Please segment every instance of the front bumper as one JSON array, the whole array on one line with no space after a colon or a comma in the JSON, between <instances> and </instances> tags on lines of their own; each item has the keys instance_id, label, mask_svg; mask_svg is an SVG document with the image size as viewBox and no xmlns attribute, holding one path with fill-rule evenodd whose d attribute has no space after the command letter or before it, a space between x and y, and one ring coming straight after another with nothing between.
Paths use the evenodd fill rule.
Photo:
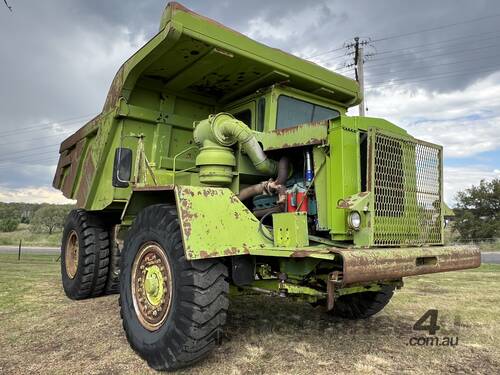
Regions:
<instances>
[{"instance_id":1,"label":"front bumper","mask_svg":"<svg viewBox=\"0 0 500 375\"><path fill-rule=\"evenodd\" d=\"M479 249L468 246L435 246L431 247L393 248L347 249L329 248L329 252L341 255L343 268L340 282L345 285L357 283L363 283L377 281L394 280L409 276L474 268L481 266L481 257Z\"/></svg>"}]
</instances>

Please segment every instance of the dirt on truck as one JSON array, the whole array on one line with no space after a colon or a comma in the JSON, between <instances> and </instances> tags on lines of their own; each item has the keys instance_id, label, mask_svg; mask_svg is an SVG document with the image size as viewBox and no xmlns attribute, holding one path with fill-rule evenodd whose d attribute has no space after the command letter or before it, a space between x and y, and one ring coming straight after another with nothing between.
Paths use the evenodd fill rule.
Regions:
<instances>
[{"instance_id":1,"label":"dirt on truck","mask_svg":"<svg viewBox=\"0 0 500 375\"><path fill-rule=\"evenodd\" d=\"M381 118L348 117L345 112L362 100L357 82L307 61L256 42L212 20L191 12L178 3L169 3L162 15L159 32L121 66L113 81L102 112L61 144L60 157L53 185L78 203L66 220L61 249L61 269L64 291L69 298L78 300L119 292L123 327L131 347L155 369L172 370L188 366L206 357L220 340L229 304L228 291L243 292L250 290L324 306L325 313L349 319L365 319L382 310L397 289L403 286L403 277L479 267L480 252L472 247L443 247L444 217L450 212L443 201L442 147L416 139L403 129Z\"/></svg>"}]
</instances>

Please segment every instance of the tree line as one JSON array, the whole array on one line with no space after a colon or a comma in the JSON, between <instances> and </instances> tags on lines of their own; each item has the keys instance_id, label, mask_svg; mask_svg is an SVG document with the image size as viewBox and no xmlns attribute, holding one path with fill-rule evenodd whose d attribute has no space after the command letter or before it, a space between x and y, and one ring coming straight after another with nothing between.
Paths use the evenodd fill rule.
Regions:
<instances>
[{"instance_id":1,"label":"tree line","mask_svg":"<svg viewBox=\"0 0 500 375\"><path fill-rule=\"evenodd\" d=\"M459 192L455 198L457 204L454 209L453 230L458 236L460 240L471 241L496 238L500 238L500 179L496 178L491 181L482 181L477 185ZM55 231L61 230L64 225L65 218L74 206L70 205L36 204L22 203L0 203L0 232L15 231L20 223L29 224L30 231L37 232L42 232L51 234Z\"/></svg>"},{"instance_id":2,"label":"tree line","mask_svg":"<svg viewBox=\"0 0 500 375\"><path fill-rule=\"evenodd\" d=\"M21 223L27 224L30 231L38 233L46 233L51 234L56 231L60 231L63 227L66 216L75 206L71 205L39 204L23 203L4 203L0 202L0 232L11 232L16 230Z\"/></svg>"}]
</instances>

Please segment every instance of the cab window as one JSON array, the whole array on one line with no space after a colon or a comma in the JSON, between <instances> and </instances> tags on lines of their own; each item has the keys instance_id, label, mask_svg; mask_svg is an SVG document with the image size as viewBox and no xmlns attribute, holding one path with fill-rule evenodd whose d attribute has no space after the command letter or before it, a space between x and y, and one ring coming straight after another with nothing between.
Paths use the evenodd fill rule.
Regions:
<instances>
[{"instance_id":1,"label":"cab window","mask_svg":"<svg viewBox=\"0 0 500 375\"><path fill-rule=\"evenodd\" d=\"M277 124L277 129L282 129L291 127L306 123L325 120L335 118L340 115L338 111L311 103L298 99L283 95L280 95L278 99Z\"/></svg>"},{"instance_id":2,"label":"cab window","mask_svg":"<svg viewBox=\"0 0 500 375\"><path fill-rule=\"evenodd\" d=\"M233 115L236 119L241 121L245 123L248 127L251 127L252 123L252 114L250 109L246 109L239 112L233 114Z\"/></svg>"}]
</instances>

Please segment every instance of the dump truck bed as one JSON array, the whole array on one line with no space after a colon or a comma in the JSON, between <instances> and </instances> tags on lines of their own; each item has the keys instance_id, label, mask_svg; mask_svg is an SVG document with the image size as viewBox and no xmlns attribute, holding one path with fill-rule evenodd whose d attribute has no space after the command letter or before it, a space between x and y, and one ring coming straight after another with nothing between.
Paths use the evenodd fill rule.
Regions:
<instances>
[{"instance_id":1,"label":"dump truck bed","mask_svg":"<svg viewBox=\"0 0 500 375\"><path fill-rule=\"evenodd\" d=\"M356 105L361 99L357 82L313 63L259 43L210 19L199 15L176 3L170 3L163 14L159 33L155 36L121 66L112 83L102 112L63 142L60 147L60 158L53 183L54 188L62 190L66 198L77 199L79 207L90 207L88 202L89 191L94 189L108 154L106 150L110 143L118 124L119 119L132 115L126 106L133 103L141 120L147 117L149 122L170 122L187 129L192 126L193 120L203 119L210 112L215 114L231 102L264 87L283 83L290 87L312 93L345 108ZM159 100L143 94L145 85L165 95L169 93L190 102L190 108L186 108L182 116L172 117L174 109L167 107L168 97L163 97Z\"/></svg>"}]
</instances>

